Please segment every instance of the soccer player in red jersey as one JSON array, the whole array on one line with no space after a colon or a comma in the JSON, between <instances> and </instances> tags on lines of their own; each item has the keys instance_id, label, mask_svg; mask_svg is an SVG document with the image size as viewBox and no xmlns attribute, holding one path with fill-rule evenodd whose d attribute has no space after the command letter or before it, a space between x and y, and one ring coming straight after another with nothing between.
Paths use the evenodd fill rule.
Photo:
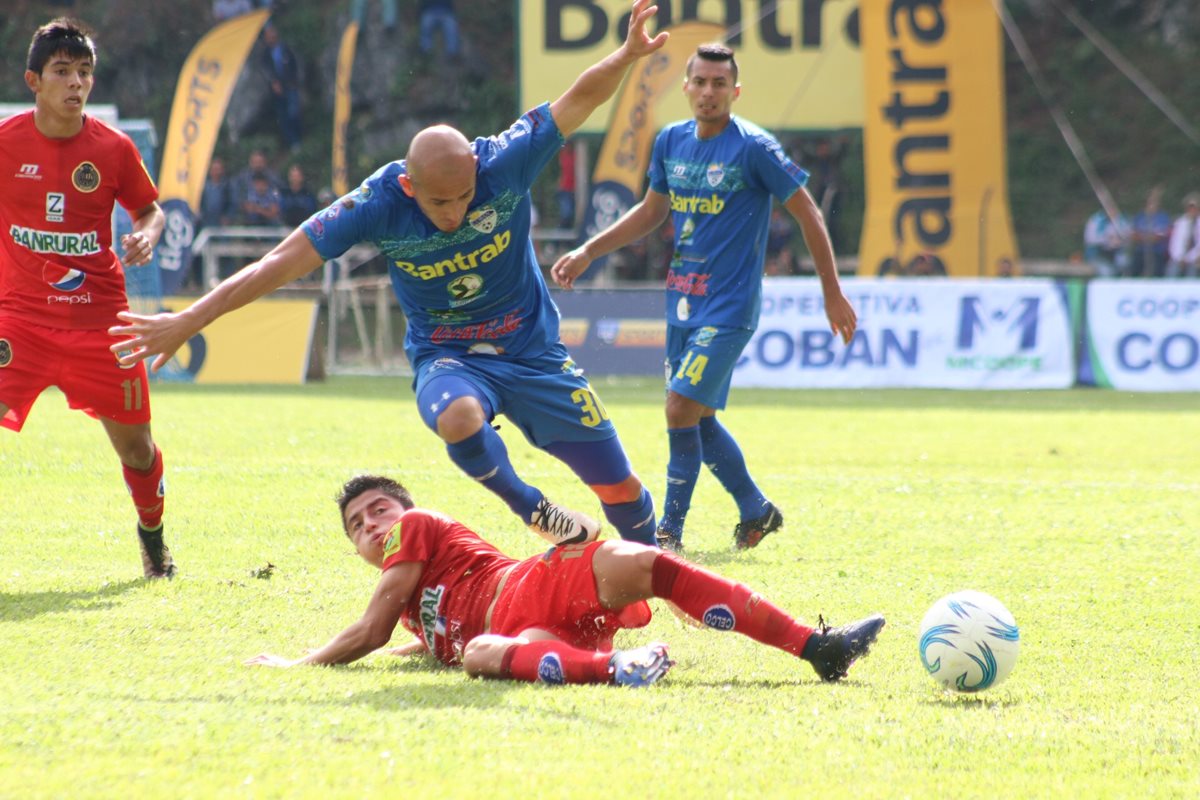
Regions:
<instances>
[{"instance_id":1,"label":"soccer player in red jersey","mask_svg":"<svg viewBox=\"0 0 1200 800\"><path fill-rule=\"evenodd\" d=\"M345 484L338 499L344 530L364 560L382 570L382 576L362 618L319 649L295 661L264 653L245 663L286 668L299 664L335 664L352 662L387 644L398 622L419 640L391 651L397 655L427 651L446 665L462 665L471 676L555 683L609 683L643 687L661 678L672 665L664 643L627 650L612 652L613 635L620 629L643 627L651 620L647 598L663 598L706 627L740 633L809 661L823 681L839 681L857 658L865 655L885 621L878 615L838 628L804 626L751 589L688 562L678 554L633 542L612 540L561 546L522 561L514 560L447 515L415 507L407 489L386 476L359 476Z\"/></svg>"},{"instance_id":2,"label":"soccer player in red jersey","mask_svg":"<svg viewBox=\"0 0 1200 800\"><path fill-rule=\"evenodd\" d=\"M163 460L150 432L150 409L146 370L142 364L122 365L109 349L117 339L106 331L128 307L123 267L147 264L163 229L164 215L157 203L157 190L130 138L84 112L94 80L95 47L88 31L75 21L61 17L39 28L32 37L24 80L35 96L35 107L0 123L0 425L19 432L40 392L53 384L62 390L71 406L100 420L122 464L124 478L137 511L139 536L145 577L171 577L176 569L163 539ZM123 263L112 249L112 211L117 201L132 214L134 230L121 238Z\"/></svg>"}]
</instances>

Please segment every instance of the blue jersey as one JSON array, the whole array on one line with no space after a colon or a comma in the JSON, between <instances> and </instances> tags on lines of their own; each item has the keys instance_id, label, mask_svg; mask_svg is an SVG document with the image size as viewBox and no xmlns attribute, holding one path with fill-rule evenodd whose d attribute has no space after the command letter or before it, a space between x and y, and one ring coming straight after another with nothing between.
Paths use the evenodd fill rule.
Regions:
<instances>
[{"instance_id":1,"label":"blue jersey","mask_svg":"<svg viewBox=\"0 0 1200 800\"><path fill-rule=\"evenodd\" d=\"M775 138L758 126L734 116L720 134L709 139L698 139L694 119L669 125L655 139L649 170L650 188L669 197L675 233L675 251L666 280L667 323L687 327L713 326L755 329L761 304L761 283L772 197L783 203L807 182L808 174L788 158Z\"/></svg>"},{"instance_id":2,"label":"blue jersey","mask_svg":"<svg viewBox=\"0 0 1200 800\"><path fill-rule=\"evenodd\" d=\"M408 321L405 348L411 364L435 355L500 354L513 357L537 356L559 341L559 314L548 293L530 238L531 216L530 185L564 142L546 104L526 113L501 135L474 140L471 147L478 158L476 191L462 226L455 232L443 233L422 213L415 199L405 194L398 179L407 172L403 159L383 166L356 189L306 221L301 227L319 254L327 260L338 257L358 242L372 242L388 260L393 288Z\"/></svg>"}]
</instances>

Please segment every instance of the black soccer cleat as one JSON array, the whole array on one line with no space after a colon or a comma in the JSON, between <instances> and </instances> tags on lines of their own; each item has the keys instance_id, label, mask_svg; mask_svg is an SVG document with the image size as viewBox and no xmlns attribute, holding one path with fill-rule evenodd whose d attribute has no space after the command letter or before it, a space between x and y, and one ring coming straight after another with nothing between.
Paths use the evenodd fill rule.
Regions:
<instances>
[{"instance_id":1,"label":"black soccer cleat","mask_svg":"<svg viewBox=\"0 0 1200 800\"><path fill-rule=\"evenodd\" d=\"M176 567L170 552L163 539L163 529L161 525L155 530L146 529L139 521L137 529L145 578L151 579L172 578L176 575Z\"/></svg>"},{"instance_id":2,"label":"black soccer cleat","mask_svg":"<svg viewBox=\"0 0 1200 800\"><path fill-rule=\"evenodd\" d=\"M739 549L749 549L757 546L766 535L780 528L783 523L782 514L774 504L768 502L766 512L758 518L740 522L736 526L734 531L735 547Z\"/></svg>"},{"instance_id":3,"label":"black soccer cleat","mask_svg":"<svg viewBox=\"0 0 1200 800\"><path fill-rule=\"evenodd\" d=\"M682 554L684 548L682 542L682 537L669 531L660 527L655 534L656 543L660 549L678 554Z\"/></svg>"},{"instance_id":4,"label":"black soccer cleat","mask_svg":"<svg viewBox=\"0 0 1200 800\"><path fill-rule=\"evenodd\" d=\"M832 629L819 617L818 630L813 633L803 649L802 658L808 660L823 681L834 682L844 678L855 660L866 655L885 623L884 617L877 614L862 620Z\"/></svg>"}]
</instances>

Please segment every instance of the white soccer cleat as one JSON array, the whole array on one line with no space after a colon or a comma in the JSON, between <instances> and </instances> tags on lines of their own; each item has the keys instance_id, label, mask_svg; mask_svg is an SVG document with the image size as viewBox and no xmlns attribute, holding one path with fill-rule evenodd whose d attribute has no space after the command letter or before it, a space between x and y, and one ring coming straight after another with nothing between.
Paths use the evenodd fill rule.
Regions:
<instances>
[{"instance_id":1,"label":"white soccer cleat","mask_svg":"<svg viewBox=\"0 0 1200 800\"><path fill-rule=\"evenodd\" d=\"M555 546L587 543L596 540L601 527L598 521L580 512L574 511L555 504L543 497L539 502L529 523L530 529Z\"/></svg>"}]
</instances>

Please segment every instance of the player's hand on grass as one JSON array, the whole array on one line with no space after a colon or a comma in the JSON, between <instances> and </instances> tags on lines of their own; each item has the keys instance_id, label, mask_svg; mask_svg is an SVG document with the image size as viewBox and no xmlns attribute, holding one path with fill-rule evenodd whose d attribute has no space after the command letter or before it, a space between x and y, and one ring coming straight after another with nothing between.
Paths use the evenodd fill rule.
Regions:
<instances>
[{"instance_id":1,"label":"player's hand on grass","mask_svg":"<svg viewBox=\"0 0 1200 800\"><path fill-rule=\"evenodd\" d=\"M294 666L298 661L289 659L267 653L263 653L246 660L243 664L249 666L264 666L280 668L286 668Z\"/></svg>"},{"instance_id":2,"label":"player's hand on grass","mask_svg":"<svg viewBox=\"0 0 1200 800\"><path fill-rule=\"evenodd\" d=\"M561 288L567 290L573 289L575 279L587 269L592 259L587 255L585 247L581 247L572 250L559 258L551 269L550 274L555 283Z\"/></svg>"},{"instance_id":3,"label":"player's hand on grass","mask_svg":"<svg viewBox=\"0 0 1200 800\"><path fill-rule=\"evenodd\" d=\"M422 654L426 652L425 647L422 641L418 639L414 639L404 644L391 648L384 648L381 652L388 655L402 657Z\"/></svg>"},{"instance_id":4,"label":"player's hand on grass","mask_svg":"<svg viewBox=\"0 0 1200 800\"><path fill-rule=\"evenodd\" d=\"M117 314L119 320L127 324L111 326L108 330L109 334L123 339L109 348L123 366L133 365L139 361L152 357L151 370L157 371L168 363L178 349L183 345L198 331L182 313L162 313L151 315L143 315L124 311Z\"/></svg>"}]
</instances>

